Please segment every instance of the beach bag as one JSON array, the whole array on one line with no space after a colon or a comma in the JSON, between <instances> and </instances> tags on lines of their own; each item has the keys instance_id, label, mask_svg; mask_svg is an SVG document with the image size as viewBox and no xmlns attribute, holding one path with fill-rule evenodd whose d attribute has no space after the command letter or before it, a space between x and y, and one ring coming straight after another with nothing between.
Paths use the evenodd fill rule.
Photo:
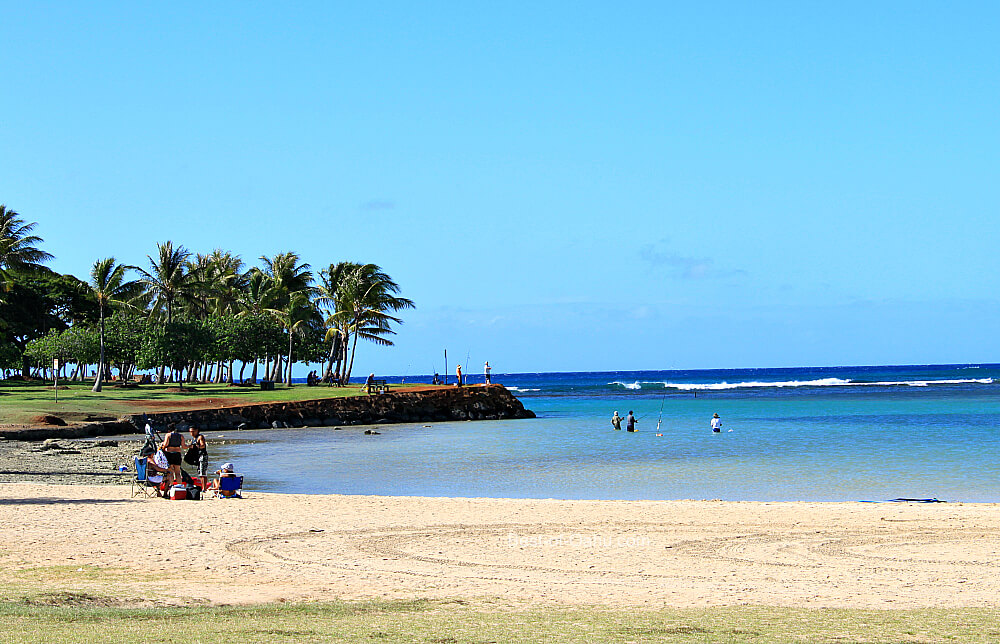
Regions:
<instances>
[{"instance_id":1,"label":"beach bag","mask_svg":"<svg viewBox=\"0 0 1000 644\"><path fill-rule=\"evenodd\" d=\"M194 485L187 485L186 488L186 495L188 500L200 500L201 493L201 489Z\"/></svg>"},{"instance_id":2,"label":"beach bag","mask_svg":"<svg viewBox=\"0 0 1000 644\"><path fill-rule=\"evenodd\" d=\"M187 451L185 455L183 460L190 465L197 465L201 457L201 450L196 446L191 446Z\"/></svg>"}]
</instances>

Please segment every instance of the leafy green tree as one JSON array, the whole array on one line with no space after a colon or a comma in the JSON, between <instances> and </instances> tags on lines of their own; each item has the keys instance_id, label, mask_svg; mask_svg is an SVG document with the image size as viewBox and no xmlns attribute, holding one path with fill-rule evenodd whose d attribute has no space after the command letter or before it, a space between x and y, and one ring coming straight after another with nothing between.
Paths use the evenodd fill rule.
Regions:
<instances>
[{"instance_id":1,"label":"leafy green tree","mask_svg":"<svg viewBox=\"0 0 1000 644\"><path fill-rule=\"evenodd\" d=\"M38 366L44 367L52 363L53 359L59 359L63 365L69 362L76 362L79 373L84 365L92 363L99 357L99 340L97 330L81 326L76 326L60 331L52 330L47 334L28 342L24 352L24 356Z\"/></svg>"},{"instance_id":2,"label":"leafy green tree","mask_svg":"<svg viewBox=\"0 0 1000 644\"><path fill-rule=\"evenodd\" d=\"M108 364L118 364L123 378L129 377L141 360L143 345L154 327L161 326L156 322L130 308L126 308L117 312L108 319L105 337L105 343Z\"/></svg>"},{"instance_id":3,"label":"leafy green tree","mask_svg":"<svg viewBox=\"0 0 1000 644\"><path fill-rule=\"evenodd\" d=\"M63 330L74 324L97 320L97 306L86 284L70 275L60 275L42 267L31 273L17 273L14 279L8 282L8 289L0 303L0 345L10 345L17 354L22 356L21 375L25 378L29 377L30 361L22 354L31 340L44 336L51 330Z\"/></svg>"},{"instance_id":4,"label":"leafy green tree","mask_svg":"<svg viewBox=\"0 0 1000 644\"><path fill-rule=\"evenodd\" d=\"M239 374L242 381L245 366L252 361L254 369L251 377L255 382L257 375L257 363L268 355L275 355L283 350L284 338L282 327L273 316L263 313L251 313L236 317L232 321L232 326L225 331L230 344L231 354L234 359L239 360L244 364Z\"/></svg>"},{"instance_id":5,"label":"leafy green tree","mask_svg":"<svg viewBox=\"0 0 1000 644\"><path fill-rule=\"evenodd\" d=\"M116 265L114 256L96 261L92 267L90 285L98 304L100 312L100 353L97 372L92 392L101 392L107 366L105 359L105 314L107 309L112 306L129 306L134 298L138 295L141 289L141 284L137 281L129 281L125 279L128 267L124 265Z\"/></svg>"},{"instance_id":6,"label":"leafy green tree","mask_svg":"<svg viewBox=\"0 0 1000 644\"><path fill-rule=\"evenodd\" d=\"M187 367L211 354L214 340L210 327L205 321L184 319L178 319L164 325L152 323L147 326L138 363L139 368L150 368L166 365L180 373Z\"/></svg>"}]
</instances>

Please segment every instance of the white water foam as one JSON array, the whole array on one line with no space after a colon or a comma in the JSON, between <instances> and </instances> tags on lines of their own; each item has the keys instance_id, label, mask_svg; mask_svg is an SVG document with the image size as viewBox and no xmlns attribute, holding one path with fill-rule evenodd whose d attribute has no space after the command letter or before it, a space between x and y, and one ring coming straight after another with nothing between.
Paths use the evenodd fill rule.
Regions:
<instances>
[{"instance_id":1,"label":"white water foam","mask_svg":"<svg viewBox=\"0 0 1000 644\"><path fill-rule=\"evenodd\" d=\"M626 383L618 381L615 381L607 384L612 385L617 385L625 388L631 390L638 390L642 388L640 382ZM647 383L650 384L660 384L658 383Z\"/></svg>"},{"instance_id":2,"label":"white water foam","mask_svg":"<svg viewBox=\"0 0 1000 644\"><path fill-rule=\"evenodd\" d=\"M538 388L520 388L516 386L504 386L508 391L515 392L536 392L541 390Z\"/></svg>"},{"instance_id":3,"label":"white water foam","mask_svg":"<svg viewBox=\"0 0 1000 644\"><path fill-rule=\"evenodd\" d=\"M771 382L755 381L731 383L726 382L714 383L677 383L657 381L641 383L637 382L630 384L617 381L608 384L621 386L627 389L641 389L643 384L661 386L668 389L674 389L682 391L710 391L729 390L747 388L784 388L807 387L856 386L897 386L926 387L931 385L990 384L995 383L993 378L973 379L889 381L870 382L856 381L837 378L824 378L805 381L800 380Z\"/></svg>"}]
</instances>

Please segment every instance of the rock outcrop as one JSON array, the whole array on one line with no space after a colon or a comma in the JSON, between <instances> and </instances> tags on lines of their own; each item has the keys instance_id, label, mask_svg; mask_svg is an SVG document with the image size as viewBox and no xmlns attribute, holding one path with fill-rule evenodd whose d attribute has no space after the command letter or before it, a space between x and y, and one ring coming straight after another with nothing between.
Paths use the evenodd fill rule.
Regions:
<instances>
[{"instance_id":1,"label":"rock outcrop","mask_svg":"<svg viewBox=\"0 0 1000 644\"><path fill-rule=\"evenodd\" d=\"M87 423L64 426L30 427L6 430L0 428L0 439L35 441L53 438L77 438L142 432L146 416L158 430L172 423L182 426L194 424L204 430L277 428L454 421L535 418L535 413L525 409L522 402L501 385L478 386L455 387L409 392L402 390L383 394L288 402L259 403L233 407L198 409L127 415L116 421Z\"/></svg>"},{"instance_id":2,"label":"rock outcrop","mask_svg":"<svg viewBox=\"0 0 1000 644\"><path fill-rule=\"evenodd\" d=\"M382 394L290 402L264 403L213 409L199 409L147 414L150 421L158 428L171 424L195 425L204 430L233 429L241 427L245 429L376 424L529 418L536 416L502 385L446 388L409 393L404 390ZM129 415L122 418L140 430L144 423L142 415Z\"/></svg>"}]
</instances>

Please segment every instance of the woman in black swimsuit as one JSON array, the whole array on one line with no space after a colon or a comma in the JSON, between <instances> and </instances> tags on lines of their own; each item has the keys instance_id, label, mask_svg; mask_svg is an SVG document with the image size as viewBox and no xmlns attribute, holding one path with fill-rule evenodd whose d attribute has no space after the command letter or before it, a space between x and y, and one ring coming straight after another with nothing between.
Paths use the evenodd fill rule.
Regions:
<instances>
[{"instance_id":1,"label":"woman in black swimsuit","mask_svg":"<svg viewBox=\"0 0 1000 644\"><path fill-rule=\"evenodd\" d=\"M177 431L176 426L171 426L170 430L164 439L161 448L166 456L169 470L168 475L168 486L182 481L181 469L183 444L184 440L182 435Z\"/></svg>"}]
</instances>

